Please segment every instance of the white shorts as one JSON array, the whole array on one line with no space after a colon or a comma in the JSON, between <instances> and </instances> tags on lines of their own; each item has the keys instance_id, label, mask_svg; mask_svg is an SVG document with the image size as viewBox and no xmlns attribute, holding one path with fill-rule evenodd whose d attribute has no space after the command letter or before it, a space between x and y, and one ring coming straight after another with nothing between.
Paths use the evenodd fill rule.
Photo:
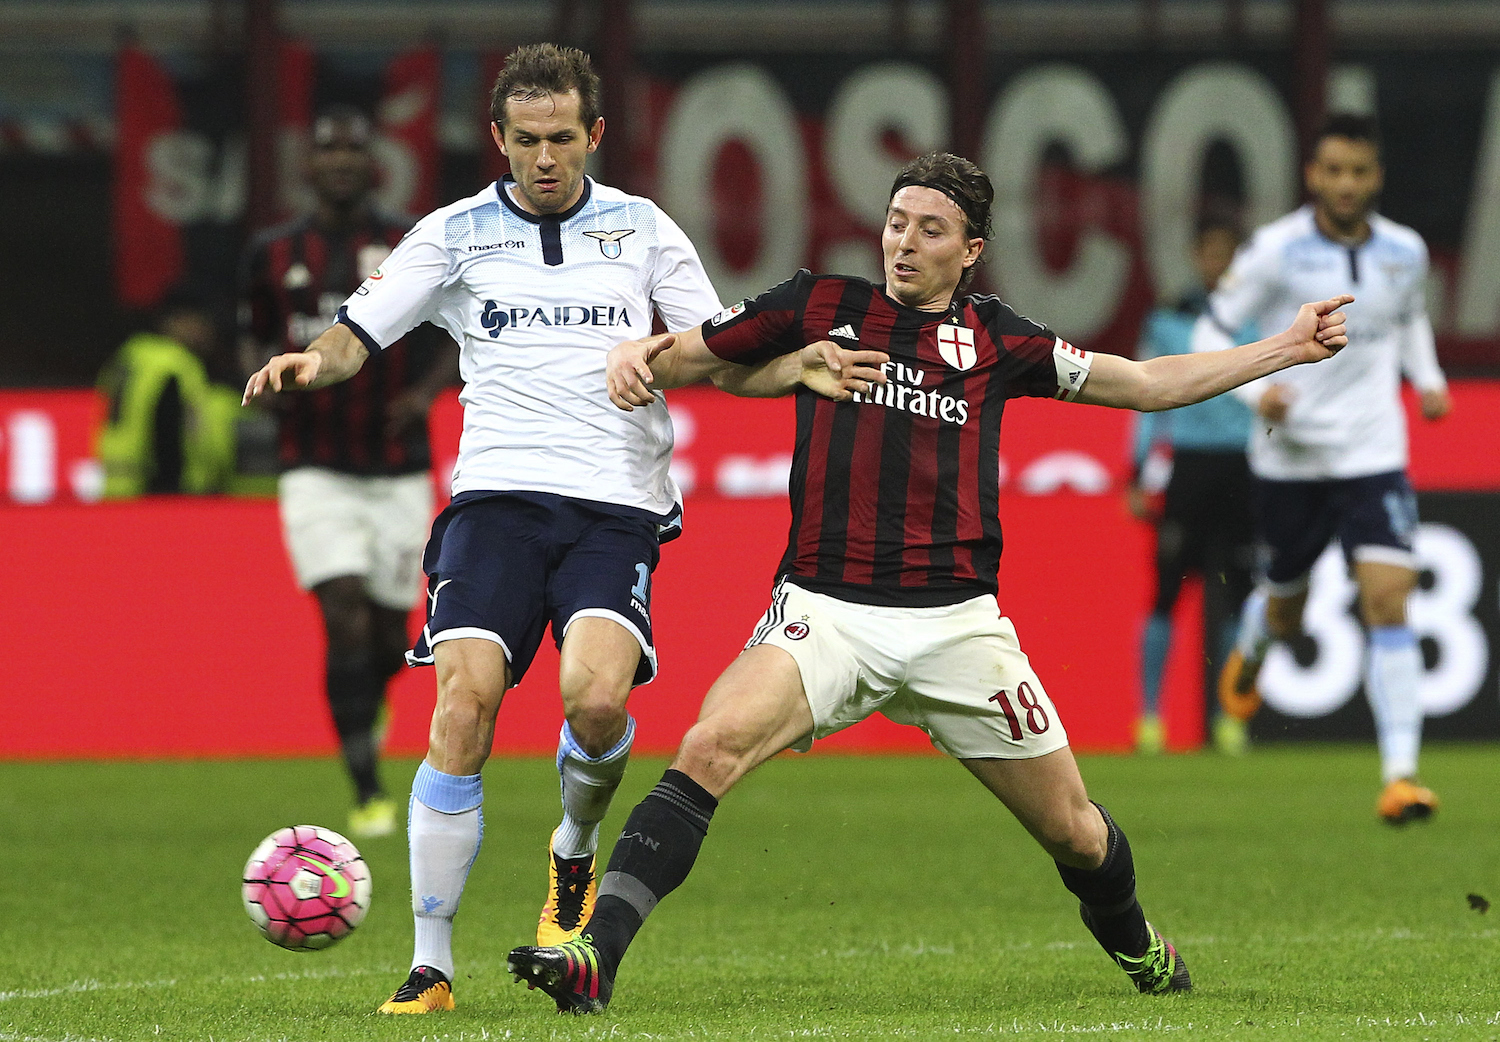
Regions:
<instances>
[{"instance_id":1,"label":"white shorts","mask_svg":"<svg viewBox=\"0 0 1500 1042\"><path fill-rule=\"evenodd\" d=\"M426 472L390 477L362 477L315 467L301 467L282 474L279 485L279 501L284 537L299 586L309 590L331 579L347 576L361 576L372 602L396 610L414 608L421 594L421 558L433 512L432 477Z\"/></svg>"},{"instance_id":2,"label":"white shorts","mask_svg":"<svg viewBox=\"0 0 1500 1042\"><path fill-rule=\"evenodd\" d=\"M746 647L767 644L784 649L796 660L814 721L814 730L793 747L806 752L814 739L825 737L878 712L895 722L920 727L938 750L956 758L1030 759L1067 746L1064 725L1019 645L1013 624L1000 614L995 597L986 594L954 605L924 608L896 608L860 604L810 592L783 580Z\"/></svg>"}]
</instances>

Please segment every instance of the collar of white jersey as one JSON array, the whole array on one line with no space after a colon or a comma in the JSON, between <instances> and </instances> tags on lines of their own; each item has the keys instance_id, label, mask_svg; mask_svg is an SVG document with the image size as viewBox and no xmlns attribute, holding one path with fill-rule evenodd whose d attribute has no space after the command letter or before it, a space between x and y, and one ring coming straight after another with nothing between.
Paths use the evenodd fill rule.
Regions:
<instances>
[{"instance_id":1,"label":"collar of white jersey","mask_svg":"<svg viewBox=\"0 0 1500 1042\"><path fill-rule=\"evenodd\" d=\"M515 183L514 175L506 172L495 185L499 199L514 215L530 223L539 224L545 219L565 221L577 215L591 199L594 181L591 177L585 174L582 193L576 203L566 210L556 214L534 214L521 207L512 197L507 185Z\"/></svg>"}]
</instances>

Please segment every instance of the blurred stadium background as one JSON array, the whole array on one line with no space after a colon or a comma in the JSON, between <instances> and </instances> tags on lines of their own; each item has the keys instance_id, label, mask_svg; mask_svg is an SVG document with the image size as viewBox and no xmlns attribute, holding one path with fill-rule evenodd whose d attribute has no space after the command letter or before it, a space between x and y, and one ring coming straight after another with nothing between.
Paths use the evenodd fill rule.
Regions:
<instances>
[{"instance_id":1,"label":"blurred stadium background","mask_svg":"<svg viewBox=\"0 0 1500 1042\"><path fill-rule=\"evenodd\" d=\"M326 102L353 102L377 114L383 204L417 214L469 193L505 169L485 129L487 84L513 45L546 38L589 48L604 79L608 133L596 163L601 179L655 197L692 235L726 303L763 289L799 267L877 275L879 223L891 177L905 158L940 145L976 158L997 183L996 235L980 285L1089 348L1131 355L1145 310L1185 287L1194 215L1206 206L1235 208L1251 226L1297 205L1301 146L1325 110L1374 112L1387 142L1384 212L1425 235L1435 261L1428 296L1457 410L1437 426L1413 421L1413 478L1422 495L1424 580L1411 609L1427 658L1428 736L1500 738L1500 692L1494 660L1500 620L1500 7L1490 0L576 0L490 3L435 0L0 0L0 629L16 641L0 684L0 757L283 755L334 750L320 687L321 633L313 604L294 590L272 500L223 496L100 503L93 439L104 407L92 387L101 364L171 285L186 280L219 302L225 373L231 383L235 268L247 235L307 205L296 173L312 113ZM1126 515L1127 415L1026 400L1015 404L1002 442L1007 546L1000 596L1083 750L1127 749L1138 695L1137 639L1150 599L1151 529ZM637 697L643 748L669 751L762 609L785 532L790 408L689 389L673 396L688 534L666 551L656 590L664 677ZM1258 740L1372 737L1358 666L1363 641L1336 558L1321 569L1310 622L1317 648L1268 679L1269 708L1254 724ZM554 669L544 659L502 716L499 750L550 753L557 724ZM1170 746L1201 744L1200 644L1178 640L1165 690ZM393 750L423 750L432 678L414 671L397 688ZM920 750L920 737L873 720L828 743L838 748ZM441 403L434 449L445 465L456 454L457 404ZM264 449L247 423L240 465L254 472ZM1177 609L1196 619L1192 594Z\"/></svg>"}]
</instances>

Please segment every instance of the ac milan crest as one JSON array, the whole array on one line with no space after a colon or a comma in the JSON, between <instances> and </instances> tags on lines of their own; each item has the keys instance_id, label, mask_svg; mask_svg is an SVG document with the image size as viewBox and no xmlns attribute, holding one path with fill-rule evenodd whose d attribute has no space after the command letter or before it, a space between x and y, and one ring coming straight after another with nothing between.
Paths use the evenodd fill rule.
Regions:
<instances>
[{"instance_id":1,"label":"ac milan crest","mask_svg":"<svg viewBox=\"0 0 1500 1042\"><path fill-rule=\"evenodd\" d=\"M977 360L974 335L973 331L965 326L945 324L938 327L937 336L937 345L939 354L948 365L961 371L965 371L973 367Z\"/></svg>"}]
</instances>

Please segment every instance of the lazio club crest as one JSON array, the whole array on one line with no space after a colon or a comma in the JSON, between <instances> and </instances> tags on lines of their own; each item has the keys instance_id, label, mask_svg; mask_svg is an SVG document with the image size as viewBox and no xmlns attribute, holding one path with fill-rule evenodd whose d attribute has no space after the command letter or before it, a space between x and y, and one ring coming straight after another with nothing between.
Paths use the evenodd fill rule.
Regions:
<instances>
[{"instance_id":1,"label":"lazio club crest","mask_svg":"<svg viewBox=\"0 0 1500 1042\"><path fill-rule=\"evenodd\" d=\"M598 240L602 255L608 259L618 259L622 253L621 240L635 232L633 228L613 231L584 231L584 235Z\"/></svg>"}]
</instances>

